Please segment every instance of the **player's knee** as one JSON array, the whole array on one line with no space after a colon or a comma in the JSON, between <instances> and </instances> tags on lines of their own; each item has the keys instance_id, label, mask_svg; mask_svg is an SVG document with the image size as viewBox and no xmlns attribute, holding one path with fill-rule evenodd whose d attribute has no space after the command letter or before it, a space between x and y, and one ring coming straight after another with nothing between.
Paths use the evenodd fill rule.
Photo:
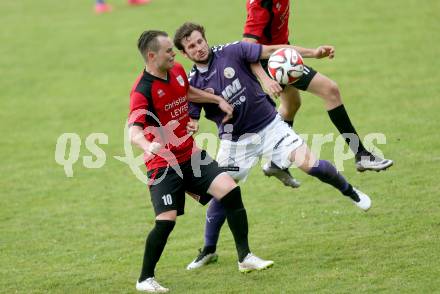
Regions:
<instances>
[{"instance_id":1,"label":"player's knee","mask_svg":"<svg viewBox=\"0 0 440 294\"><path fill-rule=\"evenodd\" d=\"M226 211L233 211L243 209L244 207L242 200L240 187L236 186L235 188L230 191L218 201L222 204Z\"/></svg>"},{"instance_id":2,"label":"player's knee","mask_svg":"<svg viewBox=\"0 0 440 294\"><path fill-rule=\"evenodd\" d=\"M177 218L177 212L176 210L173 210L169 211L163 212L156 216L156 220L173 221L175 222Z\"/></svg>"},{"instance_id":3,"label":"player's knee","mask_svg":"<svg viewBox=\"0 0 440 294\"><path fill-rule=\"evenodd\" d=\"M236 181L228 174L227 176L227 180L224 181L224 186L225 188L228 192L232 190L238 186Z\"/></svg>"},{"instance_id":4,"label":"player's knee","mask_svg":"<svg viewBox=\"0 0 440 294\"><path fill-rule=\"evenodd\" d=\"M328 85L326 88L326 96L325 94L326 99L335 103L337 103L341 102L341 97L339 88L336 82L332 81L329 81Z\"/></svg>"},{"instance_id":5,"label":"player's knee","mask_svg":"<svg viewBox=\"0 0 440 294\"><path fill-rule=\"evenodd\" d=\"M166 244L168 238L175 226L175 221L169 220L157 220L156 219L154 228L151 230L147 238L147 243L149 243L154 246L157 246L161 244Z\"/></svg>"},{"instance_id":6,"label":"player's knee","mask_svg":"<svg viewBox=\"0 0 440 294\"><path fill-rule=\"evenodd\" d=\"M237 185L233 178L229 175L225 173L221 173L223 174L218 175L211 184L208 190L208 193L214 197L214 198L219 199L228 193L232 190L237 187Z\"/></svg>"}]
</instances>

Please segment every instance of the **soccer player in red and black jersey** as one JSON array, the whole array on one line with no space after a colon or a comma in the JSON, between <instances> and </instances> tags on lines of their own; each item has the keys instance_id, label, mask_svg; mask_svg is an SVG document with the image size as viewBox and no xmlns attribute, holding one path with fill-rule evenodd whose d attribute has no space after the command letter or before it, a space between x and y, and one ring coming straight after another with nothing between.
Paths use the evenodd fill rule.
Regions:
<instances>
[{"instance_id":1,"label":"soccer player in red and black jersey","mask_svg":"<svg viewBox=\"0 0 440 294\"><path fill-rule=\"evenodd\" d=\"M149 190L156 217L155 226L147 236L141 274L136 284L136 290L151 292L165 292L169 291L154 279L154 270L176 221L177 216L184 213L185 191L201 203L206 205L213 196L223 204L227 213L227 218L237 249L240 270L257 270L270 267L274 262L261 259L251 253L248 244L248 227L246 211L242 202L240 189L231 177L218 167L218 163L211 158L204 150L200 150L194 143L191 132L195 130L189 121L188 108L188 99L220 104L218 106L229 113L232 108L221 98L189 86L186 74L182 66L174 62L173 44L166 33L161 31L144 31L138 41L138 48L146 63L146 68L136 81L130 96L130 140L143 150L150 180Z\"/></svg>"},{"instance_id":2,"label":"soccer player in red and black jersey","mask_svg":"<svg viewBox=\"0 0 440 294\"><path fill-rule=\"evenodd\" d=\"M281 100L281 104L278 111L283 118L288 124L292 125L295 115L299 108L301 103L299 90L307 91L323 99L325 104L326 109L331 120L340 133L344 136L347 143L355 155L356 167L358 171L373 170L377 171L384 170L392 165L394 161L387 159L383 159L378 156L371 153L365 149L353 125L343 104L339 89L336 83L324 75L307 66L304 67L304 73L301 79L291 85L286 85L283 89L275 80L270 79L263 68L267 68L267 61L262 61L261 66L255 65L252 66L252 70L262 83L264 88L273 96L280 96ZM288 26L290 9L290 0L246 0L247 18L244 26L243 41L256 42L265 45L289 44L289 30ZM273 175L277 176L280 172L276 166L268 164L263 169L266 175ZM330 52L330 58L334 57L334 47L332 52Z\"/></svg>"}]
</instances>

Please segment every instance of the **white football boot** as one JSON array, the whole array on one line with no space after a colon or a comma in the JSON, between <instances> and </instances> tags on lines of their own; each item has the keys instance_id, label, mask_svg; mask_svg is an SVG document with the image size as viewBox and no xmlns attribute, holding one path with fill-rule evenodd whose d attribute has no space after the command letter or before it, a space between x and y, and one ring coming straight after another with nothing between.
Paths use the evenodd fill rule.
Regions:
<instances>
[{"instance_id":1,"label":"white football boot","mask_svg":"<svg viewBox=\"0 0 440 294\"><path fill-rule=\"evenodd\" d=\"M199 249L199 254L196 259L193 260L186 268L187 270L191 270L199 268L208 264L216 262L218 260L218 256L215 252L213 253L205 253Z\"/></svg>"},{"instance_id":2,"label":"white football boot","mask_svg":"<svg viewBox=\"0 0 440 294\"><path fill-rule=\"evenodd\" d=\"M356 206L365 211L367 211L370 209L371 205L371 200L368 195L367 195L361 191L353 187L354 192L356 193L359 198L359 200L358 202L352 199L352 200Z\"/></svg>"},{"instance_id":3,"label":"white football boot","mask_svg":"<svg viewBox=\"0 0 440 294\"><path fill-rule=\"evenodd\" d=\"M269 268L273 266L274 262L270 260L264 260L258 257L251 253L248 253L248 254L244 259L242 262L238 262L238 267L239 271L243 273L247 273L256 270L263 270Z\"/></svg>"},{"instance_id":4,"label":"white football boot","mask_svg":"<svg viewBox=\"0 0 440 294\"><path fill-rule=\"evenodd\" d=\"M137 281L136 286L136 290L144 292L153 293L164 293L169 292L169 289L162 286L156 281L154 277L150 278L148 278L145 280L141 282Z\"/></svg>"},{"instance_id":5,"label":"white football boot","mask_svg":"<svg viewBox=\"0 0 440 294\"><path fill-rule=\"evenodd\" d=\"M376 171L378 172L386 169L393 165L393 161L389 159L384 159L376 155L372 154L368 152L367 154L363 155L358 158L356 158L356 168L359 172L363 172L367 170Z\"/></svg>"}]
</instances>

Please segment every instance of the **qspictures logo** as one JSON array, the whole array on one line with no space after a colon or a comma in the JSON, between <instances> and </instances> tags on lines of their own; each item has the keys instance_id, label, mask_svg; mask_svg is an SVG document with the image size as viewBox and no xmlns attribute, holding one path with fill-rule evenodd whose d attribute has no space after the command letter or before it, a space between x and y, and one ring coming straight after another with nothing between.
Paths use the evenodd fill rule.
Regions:
<instances>
[{"instance_id":1,"label":"qspictures logo","mask_svg":"<svg viewBox=\"0 0 440 294\"><path fill-rule=\"evenodd\" d=\"M154 185L160 183L172 168L179 176L183 177L178 161L171 149L179 146L194 134L188 133L182 137L177 137L174 132L181 122L173 120L163 126L155 115L147 110L139 110L131 114L136 116L145 115L155 122L156 126L149 126L143 129L143 135L153 134L156 142L161 144L161 150L154 155L139 154L138 147L131 144L128 120L123 129L124 136L123 145L124 154L109 157L127 165L134 177L145 184ZM109 143L109 136L101 132L90 133L85 139L84 146L81 137L76 133L70 132L61 134L56 141L54 158L57 164L63 167L65 177L74 177L75 173L74 169L75 165L79 164L81 148L86 148L90 154L82 156L82 165L89 169L98 169L104 166L109 158L102 147ZM354 159L354 153L350 150L356 150L359 143L357 136L350 134L338 135L330 134L303 134L299 135L319 159L323 147L333 149L333 161L338 171L343 171L345 161ZM194 137L196 143L212 155L218 154L219 140L213 133L197 133ZM155 156L159 156L167 162L166 171L158 178L150 179L146 172L145 163ZM386 144L386 135L381 133L369 133L363 139L363 143L367 150L373 150L376 155L383 157L383 152L376 146ZM195 177L201 177L200 167L211 163L210 158L206 159L197 158L197 160L191 160L191 164ZM253 144L263 144L263 139L259 138L259 134L244 134L238 139L253 137ZM246 153L246 146L233 151L228 157L239 157ZM261 167L265 161L271 161L271 152L265 154L265 160L261 161ZM232 134L234 125L225 125L225 130ZM346 145L346 138L350 138L350 147ZM247 166L243 168L250 168L253 166ZM251 160L250 165L254 164Z\"/></svg>"}]
</instances>

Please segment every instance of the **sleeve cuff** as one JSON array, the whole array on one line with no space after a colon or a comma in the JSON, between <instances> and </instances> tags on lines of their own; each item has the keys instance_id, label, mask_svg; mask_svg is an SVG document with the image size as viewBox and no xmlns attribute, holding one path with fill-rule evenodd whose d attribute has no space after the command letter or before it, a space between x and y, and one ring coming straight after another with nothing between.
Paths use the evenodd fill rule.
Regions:
<instances>
[{"instance_id":1,"label":"sleeve cuff","mask_svg":"<svg viewBox=\"0 0 440 294\"><path fill-rule=\"evenodd\" d=\"M134 123L130 123L129 122L128 127L134 126L138 126L144 128L144 124L139 122L132 122Z\"/></svg>"},{"instance_id":2,"label":"sleeve cuff","mask_svg":"<svg viewBox=\"0 0 440 294\"><path fill-rule=\"evenodd\" d=\"M243 36L245 38L251 38L257 40L261 39L259 38L261 37L251 34L244 33Z\"/></svg>"}]
</instances>

